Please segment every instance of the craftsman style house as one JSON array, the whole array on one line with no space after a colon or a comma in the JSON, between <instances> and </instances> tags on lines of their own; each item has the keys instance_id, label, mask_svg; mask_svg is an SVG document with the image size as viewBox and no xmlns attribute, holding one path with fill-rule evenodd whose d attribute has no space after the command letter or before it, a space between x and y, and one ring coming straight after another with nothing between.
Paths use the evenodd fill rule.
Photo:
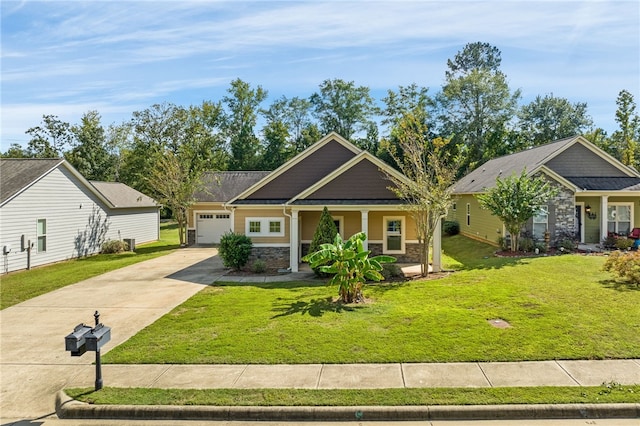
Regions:
<instances>
[{"instance_id":1,"label":"craftsman style house","mask_svg":"<svg viewBox=\"0 0 640 426\"><path fill-rule=\"evenodd\" d=\"M640 226L640 174L635 170L624 165L582 137L577 136L560 140L541 146L488 161L470 173L455 184L455 204L447 219L459 221L461 233L467 236L495 244L500 237L505 237L506 233L502 222L488 211L481 208L475 196L484 192L495 184L496 179L521 174L524 169L528 175L542 175L559 189L559 194L545 206L541 206L542 212L528 222L525 229L540 241L548 230L552 244L563 238L571 237L580 242L598 244L609 234L628 235L634 227Z\"/></svg>"},{"instance_id":2,"label":"craftsman style house","mask_svg":"<svg viewBox=\"0 0 640 426\"><path fill-rule=\"evenodd\" d=\"M223 233L231 231L249 236L254 244L253 257L265 260L270 267L286 268L296 272L303 255L307 252L324 206L328 208L342 237L346 238L358 232L364 231L368 238L366 245L373 254L387 254L395 256L402 263L419 261L419 248L412 217L402 208L403 202L388 187L392 184L387 175L405 178L388 165L369 153L358 148L337 134L331 133L274 171L270 172L219 172L206 175L206 190L196 194L197 203L190 208L188 216L188 244L216 244ZM438 270L440 263L439 235L434 244L434 270Z\"/></svg>"}]
</instances>

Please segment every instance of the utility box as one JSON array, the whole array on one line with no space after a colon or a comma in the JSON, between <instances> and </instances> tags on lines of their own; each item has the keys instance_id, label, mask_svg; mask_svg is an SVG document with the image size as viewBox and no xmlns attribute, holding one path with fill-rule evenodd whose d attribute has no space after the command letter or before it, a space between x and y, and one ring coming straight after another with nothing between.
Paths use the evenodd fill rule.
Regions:
<instances>
[{"instance_id":1,"label":"utility box","mask_svg":"<svg viewBox=\"0 0 640 426\"><path fill-rule=\"evenodd\" d=\"M85 335L86 345L86 349L89 351L99 351L101 347L105 344L110 341L111 335L111 328L102 324L98 324L95 328Z\"/></svg>"},{"instance_id":2,"label":"utility box","mask_svg":"<svg viewBox=\"0 0 640 426\"><path fill-rule=\"evenodd\" d=\"M86 336L91 332L92 328L84 324L78 324L74 329L74 331L65 337L65 345L66 351L70 351L72 356L80 356L87 351L86 340Z\"/></svg>"},{"instance_id":3,"label":"utility box","mask_svg":"<svg viewBox=\"0 0 640 426\"><path fill-rule=\"evenodd\" d=\"M128 244L129 248L129 251L135 251L135 238L124 238L123 241Z\"/></svg>"}]
</instances>

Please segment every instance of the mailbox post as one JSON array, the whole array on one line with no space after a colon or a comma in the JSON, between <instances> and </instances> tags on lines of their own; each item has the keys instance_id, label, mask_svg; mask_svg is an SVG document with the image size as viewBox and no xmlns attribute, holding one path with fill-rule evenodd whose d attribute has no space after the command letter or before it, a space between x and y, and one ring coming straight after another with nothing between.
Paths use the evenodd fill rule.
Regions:
<instances>
[{"instance_id":1,"label":"mailbox post","mask_svg":"<svg viewBox=\"0 0 640 426\"><path fill-rule=\"evenodd\" d=\"M101 366L100 350L103 345L110 341L111 335L111 328L99 322L100 313L96 310L94 314L95 324L93 328L82 323L76 326L73 332L65 337L65 346L66 350L71 352L71 356L81 356L87 351L92 351L96 352L96 370L95 391L102 389L103 385Z\"/></svg>"}]
</instances>

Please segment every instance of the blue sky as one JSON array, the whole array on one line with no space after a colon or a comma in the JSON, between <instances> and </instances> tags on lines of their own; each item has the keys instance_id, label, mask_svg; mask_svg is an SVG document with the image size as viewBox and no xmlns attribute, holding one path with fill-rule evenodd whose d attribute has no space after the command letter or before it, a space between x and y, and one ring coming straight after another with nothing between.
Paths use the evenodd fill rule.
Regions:
<instances>
[{"instance_id":1,"label":"blue sky","mask_svg":"<svg viewBox=\"0 0 640 426\"><path fill-rule=\"evenodd\" d=\"M206 100L221 100L233 79L242 79L269 92L265 107L281 96L309 97L323 80L338 78L370 87L373 97L380 101L390 88L416 83L435 95L443 84L447 61L469 42L489 42L502 51L502 68L512 89L521 89L524 104L538 95L552 94L576 102L586 102L595 125L611 132L618 127L614 120L616 97L621 89L629 90L640 104L640 2L636 1L403 1L193 1L1 1L1 151L5 151L12 142L26 145L29 139L24 130L40 124L43 114L52 114L74 125L87 110L100 111L104 126L131 118L131 113L165 101L186 106Z\"/></svg>"}]
</instances>

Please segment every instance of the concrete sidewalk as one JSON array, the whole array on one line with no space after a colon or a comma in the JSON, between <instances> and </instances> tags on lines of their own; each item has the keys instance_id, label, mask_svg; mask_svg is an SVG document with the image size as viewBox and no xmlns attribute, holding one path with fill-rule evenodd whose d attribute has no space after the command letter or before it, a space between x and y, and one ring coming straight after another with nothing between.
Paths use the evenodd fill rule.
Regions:
<instances>
[{"instance_id":1,"label":"concrete sidewalk","mask_svg":"<svg viewBox=\"0 0 640 426\"><path fill-rule=\"evenodd\" d=\"M248 389L253 388L340 389L421 388L446 387L461 387L465 388L494 387L579 386L599 386L605 383L615 382L625 385L640 384L640 359L630 360L509 362L471 363L312 364L259 365L103 365L104 385L112 387L185 388L203 389L216 388ZM95 370L91 365L80 366L75 377L67 383L67 387L93 387Z\"/></svg>"}]
</instances>

